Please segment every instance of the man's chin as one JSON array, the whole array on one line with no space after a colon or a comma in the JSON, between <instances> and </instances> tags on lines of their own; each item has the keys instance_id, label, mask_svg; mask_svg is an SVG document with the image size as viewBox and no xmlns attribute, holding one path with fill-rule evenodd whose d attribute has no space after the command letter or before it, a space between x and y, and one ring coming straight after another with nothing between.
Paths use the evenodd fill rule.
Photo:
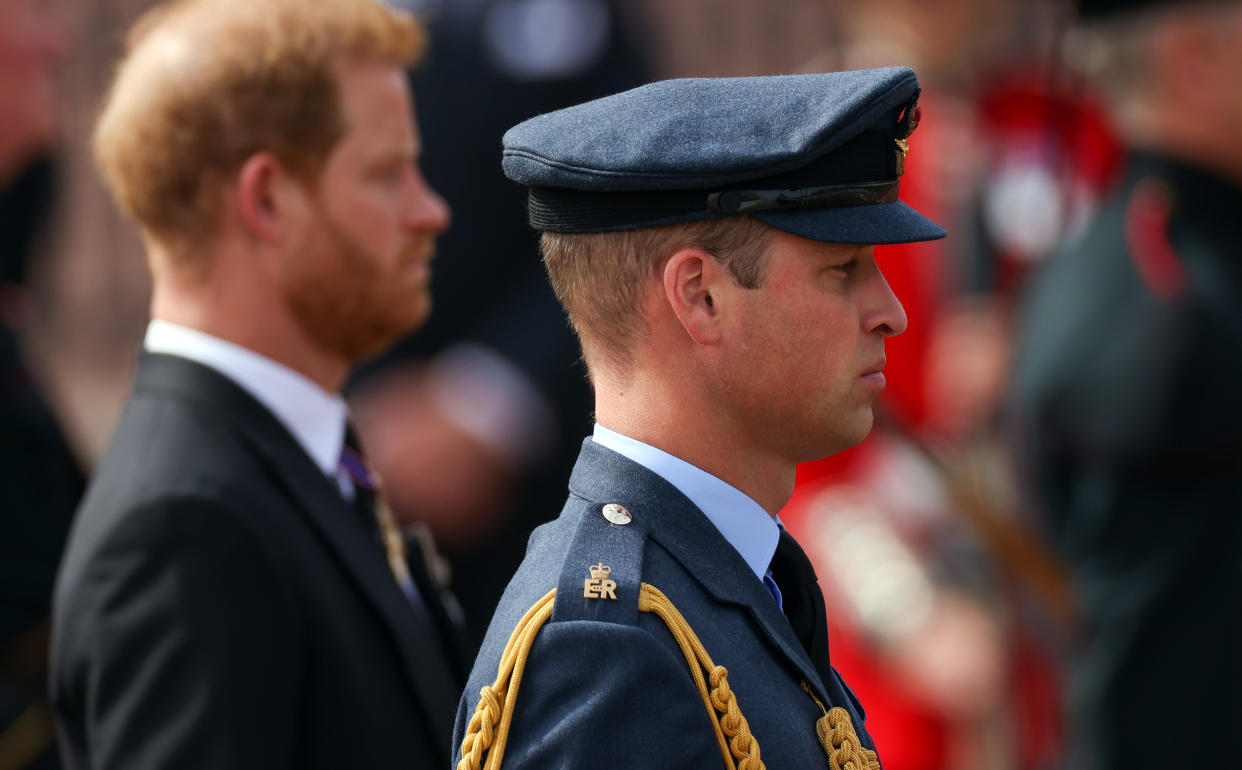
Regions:
<instances>
[{"instance_id":1,"label":"man's chin","mask_svg":"<svg viewBox=\"0 0 1242 770\"><path fill-rule=\"evenodd\" d=\"M432 306L429 296L409 308L409 312L399 317L390 318L388 323L382 327L378 325L372 328L372 333L365 336L359 335L352 347L351 356L355 361L370 359L386 351L402 339L422 328L430 317Z\"/></svg>"},{"instance_id":2,"label":"man's chin","mask_svg":"<svg viewBox=\"0 0 1242 770\"><path fill-rule=\"evenodd\" d=\"M420 329L426 324L430 317L434 307L433 301L429 291L425 288L420 297L413 306L408 323L405 329L401 332L401 336L412 333Z\"/></svg>"},{"instance_id":3,"label":"man's chin","mask_svg":"<svg viewBox=\"0 0 1242 770\"><path fill-rule=\"evenodd\" d=\"M873 427L874 419L871 406L863 407L860 411L848 425L837 425L830 435L826 434L817 442L812 451L806 452L804 457L800 458L798 462L808 462L823 459L856 446L864 441L870 433Z\"/></svg>"},{"instance_id":4,"label":"man's chin","mask_svg":"<svg viewBox=\"0 0 1242 770\"><path fill-rule=\"evenodd\" d=\"M868 437L873 430L875 421L872 405L868 404L859 415L855 433L856 437L850 442L846 448L852 447L860 443Z\"/></svg>"}]
</instances>

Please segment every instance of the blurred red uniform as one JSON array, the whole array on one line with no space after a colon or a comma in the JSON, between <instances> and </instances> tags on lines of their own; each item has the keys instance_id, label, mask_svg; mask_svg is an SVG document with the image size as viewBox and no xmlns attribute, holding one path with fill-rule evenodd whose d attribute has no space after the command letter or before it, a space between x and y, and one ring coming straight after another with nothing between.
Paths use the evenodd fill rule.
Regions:
<instances>
[{"instance_id":1,"label":"blurred red uniform","mask_svg":"<svg viewBox=\"0 0 1242 770\"><path fill-rule=\"evenodd\" d=\"M927 92L921 97L925 119L911 141L902 199L950 229L949 239L929 244L876 247L876 258L909 317L908 331L887 341L887 387L877 405L877 425L869 438L851 450L800 467L797 488L780 517L792 534L807 545L828 598L832 662L868 705L867 726L877 741L886 770L937 770L950 767L989 767L995 759L963 733L992 731L978 745L999 737L1008 765L1025 769L1053 766L1062 748L1058 674L1051 651L1018 607L1029 603L1020 585L992 586L1001 607L980 600L977 609L993 617L1000 684L996 709L977 717L988 725L966 725L901 667L849 605L848 591L833 590L842 569L820 544L842 492L859 491L870 501L869 509L927 577L959 568L963 553L945 542L974 542L979 562L996 560L965 519L954 513L940 469L925 456L913 482L908 471L919 455L902 435L943 442L959 450L987 434L1005 374L1007 335L1004 323L1012 296L1032 268L1088 214L1117 171L1120 153L1098 110L1080 94L1055 89L1049 76L1017 74L1000 78L972 103ZM946 362L934 359L941 325L963 295L984 296L998 327L985 332L996 340L998 360L978 371L950 364L945 375L957 394L947 394L928 375ZM909 486L905 497L924 498L907 511L899 501L873 499L894 486ZM984 688L985 673L963 669L973 686ZM1003 565L979 565L986 574L1004 574ZM967 381L979 376L996 380L984 383ZM953 404L954 398L981 403Z\"/></svg>"}]
</instances>

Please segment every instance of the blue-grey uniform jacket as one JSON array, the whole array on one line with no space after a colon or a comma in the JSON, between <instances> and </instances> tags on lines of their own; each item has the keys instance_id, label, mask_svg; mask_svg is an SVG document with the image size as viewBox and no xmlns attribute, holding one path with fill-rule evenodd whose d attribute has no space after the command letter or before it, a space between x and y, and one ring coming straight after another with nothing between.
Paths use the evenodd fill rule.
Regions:
<instances>
[{"instance_id":1,"label":"blue-grey uniform jacket","mask_svg":"<svg viewBox=\"0 0 1242 770\"><path fill-rule=\"evenodd\" d=\"M569 497L560 517L533 532L524 560L501 599L459 705L454 732L455 759L484 686L494 683L503 649L522 615L552 588L558 589L552 616L539 632L526 663L502 768L718 768L724 766L715 733L684 656L664 622L654 614L637 610L639 584L646 582L663 592L685 617L715 663L728 669L728 680L768 768L824 768L829 763L815 731L823 710L802 687L804 681L826 707L845 707L864 747L875 748L863 725L863 708L834 670L832 680L824 683L775 601L749 567L698 508L668 482L642 466L587 439L571 477ZM609 566L617 599L584 597L584 585L597 565ZM629 524L612 524L601 513L610 502L623 506L633 517Z\"/></svg>"}]
</instances>

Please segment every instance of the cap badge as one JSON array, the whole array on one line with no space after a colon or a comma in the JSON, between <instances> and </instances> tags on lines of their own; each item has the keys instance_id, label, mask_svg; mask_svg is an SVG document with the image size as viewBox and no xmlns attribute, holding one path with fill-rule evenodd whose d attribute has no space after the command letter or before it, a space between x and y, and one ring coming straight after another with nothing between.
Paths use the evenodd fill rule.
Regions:
<instances>
[{"instance_id":1,"label":"cap badge","mask_svg":"<svg viewBox=\"0 0 1242 770\"><path fill-rule=\"evenodd\" d=\"M632 521L632 517L629 511L620 505L613 503L605 505L602 509L602 514L604 518L613 524L620 525L627 525Z\"/></svg>"},{"instance_id":2,"label":"cap badge","mask_svg":"<svg viewBox=\"0 0 1242 770\"><path fill-rule=\"evenodd\" d=\"M904 175L904 166L906 157L909 151L909 138L921 121L922 111L918 103L919 92L916 92L907 104L898 120L897 134L894 140L897 147L897 158L896 171L898 176Z\"/></svg>"},{"instance_id":3,"label":"cap badge","mask_svg":"<svg viewBox=\"0 0 1242 770\"><path fill-rule=\"evenodd\" d=\"M616 582L610 579L611 567L604 565L600 562L596 565L589 567L591 577L584 581L584 598L593 599L617 599L615 592L617 586Z\"/></svg>"}]
</instances>

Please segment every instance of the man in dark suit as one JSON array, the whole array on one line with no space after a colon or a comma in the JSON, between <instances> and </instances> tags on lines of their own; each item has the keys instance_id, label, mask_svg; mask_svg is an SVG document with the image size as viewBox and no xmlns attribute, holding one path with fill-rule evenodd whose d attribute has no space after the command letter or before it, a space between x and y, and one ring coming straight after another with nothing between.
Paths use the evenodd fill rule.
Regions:
<instances>
[{"instance_id":1,"label":"man in dark suit","mask_svg":"<svg viewBox=\"0 0 1242 770\"><path fill-rule=\"evenodd\" d=\"M918 120L918 81L908 68L822 75L665 81L531 119L506 133L503 165L509 177L529 187L530 222L539 231L550 280L578 333L594 387L597 426L583 445L561 516L533 534L526 557L498 606L458 712L454 736L463 770L492 762L499 751L505 768L735 767L879 767L861 707L829 662L823 598L806 555L775 518L793 491L796 463L834 453L862 440L872 425L871 404L884 385L884 339L905 329L906 318L874 259L872 244L943 238L945 231L896 199L909 138Z\"/></svg>"},{"instance_id":2,"label":"man in dark suit","mask_svg":"<svg viewBox=\"0 0 1242 770\"><path fill-rule=\"evenodd\" d=\"M1237 766L1236 727L1242 718L1237 688L1242 681L1242 388L1242 105L1237 84L1242 76L1242 3L1236 1L1078 0L1095 81L1108 99L1128 153L1125 174L1085 233L1054 260L1032 288L1025 314L1014 380L1015 436L1032 503L1075 583L1084 622L1068 668L1069 766L1086 770L1159 767L1164 763L1142 724L1154 720L1184 767Z\"/></svg>"},{"instance_id":3,"label":"man in dark suit","mask_svg":"<svg viewBox=\"0 0 1242 770\"><path fill-rule=\"evenodd\" d=\"M422 323L430 308L428 285L434 238L447 227L448 209L416 170L420 147L405 70L422 49L422 32L412 19L369 0L184 1L150 12L135 29L94 134L97 161L114 196L143 232L154 279L152 315L132 400L80 508L60 572L55 597L51 684L63 757L70 768L425 768L448 761L452 710L463 672L453 624L417 553L407 561L363 459L348 437L345 405L338 393L351 365Z\"/></svg>"}]
</instances>

